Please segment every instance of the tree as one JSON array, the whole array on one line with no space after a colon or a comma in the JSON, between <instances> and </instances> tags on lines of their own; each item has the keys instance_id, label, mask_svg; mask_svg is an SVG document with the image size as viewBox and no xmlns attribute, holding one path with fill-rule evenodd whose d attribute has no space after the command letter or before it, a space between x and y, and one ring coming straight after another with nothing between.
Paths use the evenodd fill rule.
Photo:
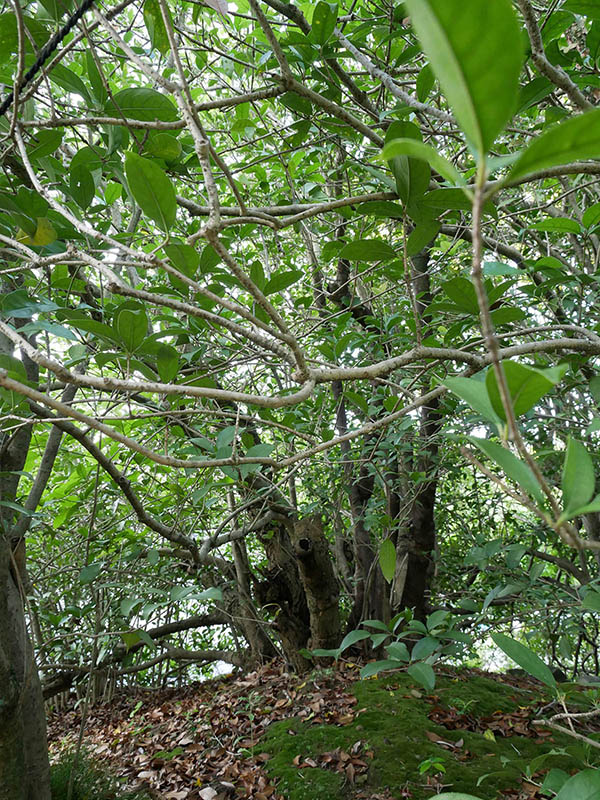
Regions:
<instances>
[{"instance_id":1,"label":"tree","mask_svg":"<svg viewBox=\"0 0 600 800\"><path fill-rule=\"evenodd\" d=\"M2 402L0 584L0 760L4 798L48 798L41 691L26 630L33 630L47 698L89 674L94 693L116 677L219 660L244 666L282 653L299 671L308 665L306 648L328 650L368 618L387 622L407 609L422 624L437 601L452 606L459 557L470 558L472 585L495 554L482 532L470 557L457 545L452 514L477 486L471 466L486 478L477 506L493 522L502 496L513 574L525 556L554 570L546 585L574 599L574 621L562 637L579 647L552 655L572 663L599 656L581 621L580 590L597 574L600 508L594 494L596 362L600 349L597 309L600 137L596 101L600 18L591 4L495 0L482 15L480 0L408 0L404 3L287 4L278 0L126 1L114 6L87 3L79 9L43 0L0 14L1 70L8 91L2 107L0 389ZM502 603L533 602L529 584L506 581L489 589L482 611ZM532 536L531 546L519 539L519 524ZM25 537L34 584L25 569Z\"/></svg>"}]
</instances>

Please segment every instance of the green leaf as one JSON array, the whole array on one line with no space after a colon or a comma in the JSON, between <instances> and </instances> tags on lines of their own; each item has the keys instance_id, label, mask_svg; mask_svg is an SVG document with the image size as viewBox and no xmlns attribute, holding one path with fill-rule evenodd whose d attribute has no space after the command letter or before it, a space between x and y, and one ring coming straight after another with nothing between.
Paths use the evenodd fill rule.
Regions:
<instances>
[{"instance_id":1,"label":"green leaf","mask_svg":"<svg viewBox=\"0 0 600 800\"><path fill-rule=\"evenodd\" d=\"M408 237L406 246L407 250L407 255L410 257L419 253L435 239L441 228L441 224L436 220L419 222Z\"/></svg>"},{"instance_id":2,"label":"green leaf","mask_svg":"<svg viewBox=\"0 0 600 800\"><path fill-rule=\"evenodd\" d=\"M388 655L391 659L406 663L410 662L410 654L406 645L405 642L395 641L387 645L385 649ZM388 637L382 634L377 634L377 636L382 636L382 642Z\"/></svg>"},{"instance_id":3,"label":"green leaf","mask_svg":"<svg viewBox=\"0 0 600 800\"><path fill-rule=\"evenodd\" d=\"M49 129L47 130L42 130L35 134L31 141L33 145L28 151L29 159L33 162L52 154L60 147L63 139L63 131L60 129Z\"/></svg>"},{"instance_id":4,"label":"green leaf","mask_svg":"<svg viewBox=\"0 0 600 800\"><path fill-rule=\"evenodd\" d=\"M436 800L483 800L480 798L472 795L459 792L451 792L447 793L443 793L436 796Z\"/></svg>"},{"instance_id":5,"label":"green leaf","mask_svg":"<svg viewBox=\"0 0 600 800\"><path fill-rule=\"evenodd\" d=\"M416 661L425 659L432 654L435 650L439 648L440 644L439 640L433 637L427 636L418 641L413 648L411 655L411 660Z\"/></svg>"},{"instance_id":6,"label":"green leaf","mask_svg":"<svg viewBox=\"0 0 600 800\"><path fill-rule=\"evenodd\" d=\"M551 671L545 663L534 653L527 647L521 643L501 633L495 633L490 636L495 644L508 656L529 674L551 688L556 688L556 681Z\"/></svg>"},{"instance_id":7,"label":"green leaf","mask_svg":"<svg viewBox=\"0 0 600 800\"><path fill-rule=\"evenodd\" d=\"M360 672L360 677L363 679L373 676L384 670L399 669L404 666L402 662L390 659L386 659L369 663L362 668Z\"/></svg>"},{"instance_id":8,"label":"green leaf","mask_svg":"<svg viewBox=\"0 0 600 800\"><path fill-rule=\"evenodd\" d=\"M527 412L546 394L547 394L562 377L566 368L558 370L542 370L511 361L504 361L501 366L504 372L512 401L514 413L517 417ZM490 401L495 411L504 422L506 418L500 395L494 370L490 368L487 373L486 380L486 385Z\"/></svg>"},{"instance_id":9,"label":"green leaf","mask_svg":"<svg viewBox=\"0 0 600 800\"><path fill-rule=\"evenodd\" d=\"M589 229L597 224L600 220L600 203L595 203L589 207L585 210L582 216L582 222L585 227Z\"/></svg>"},{"instance_id":10,"label":"green leaf","mask_svg":"<svg viewBox=\"0 0 600 800\"><path fill-rule=\"evenodd\" d=\"M506 178L507 183L534 172L578 160L600 158L600 108L595 110L573 117L553 127L533 139L528 147L523 151Z\"/></svg>"},{"instance_id":11,"label":"green leaf","mask_svg":"<svg viewBox=\"0 0 600 800\"><path fill-rule=\"evenodd\" d=\"M457 378L448 378L444 381L444 385L452 392L462 399L474 410L490 422L498 424L499 418L491 404L485 384L482 381L471 378L455 377Z\"/></svg>"},{"instance_id":12,"label":"green leaf","mask_svg":"<svg viewBox=\"0 0 600 800\"><path fill-rule=\"evenodd\" d=\"M560 522L575 518L582 515L600 511L600 495L597 495L590 503L566 511L560 516L559 521Z\"/></svg>"},{"instance_id":13,"label":"green leaf","mask_svg":"<svg viewBox=\"0 0 600 800\"><path fill-rule=\"evenodd\" d=\"M89 584L97 578L101 571L103 567L103 563L93 563L81 569L79 575L79 582L82 584Z\"/></svg>"},{"instance_id":14,"label":"green leaf","mask_svg":"<svg viewBox=\"0 0 600 800\"><path fill-rule=\"evenodd\" d=\"M338 6L330 4L321 0L316 6L314 10L311 25L310 39L317 44L322 46L329 40L337 22Z\"/></svg>"},{"instance_id":15,"label":"green leaf","mask_svg":"<svg viewBox=\"0 0 600 800\"><path fill-rule=\"evenodd\" d=\"M82 164L78 164L70 171L70 190L71 194L79 206L84 210L88 208L94 198L95 190L95 186L93 178L90 171Z\"/></svg>"},{"instance_id":16,"label":"green leaf","mask_svg":"<svg viewBox=\"0 0 600 800\"><path fill-rule=\"evenodd\" d=\"M15 12L11 11L0 14L0 65L5 64L16 58L18 51L18 43L17 22ZM40 48L44 46L50 37L50 34L44 26L35 19L24 15L22 19L26 32L24 42L25 52L29 54L34 52L34 48L27 34L28 31L36 46Z\"/></svg>"},{"instance_id":17,"label":"green leaf","mask_svg":"<svg viewBox=\"0 0 600 800\"><path fill-rule=\"evenodd\" d=\"M582 606L583 607L589 610L600 612L600 592L595 590L588 590L583 598L581 602Z\"/></svg>"},{"instance_id":18,"label":"green leaf","mask_svg":"<svg viewBox=\"0 0 600 800\"><path fill-rule=\"evenodd\" d=\"M592 19L600 20L600 7L597 0L567 0L563 4L561 8L583 16L586 16Z\"/></svg>"},{"instance_id":19,"label":"green leaf","mask_svg":"<svg viewBox=\"0 0 600 800\"><path fill-rule=\"evenodd\" d=\"M179 370L179 354L177 350L171 346L164 343L157 343L156 348L156 362L160 380L165 383L171 382L176 376Z\"/></svg>"},{"instance_id":20,"label":"green leaf","mask_svg":"<svg viewBox=\"0 0 600 800\"><path fill-rule=\"evenodd\" d=\"M78 94L87 102L91 102L89 93L85 85L79 76L69 68L61 64L56 64L49 72L49 77L52 82L69 92L73 94Z\"/></svg>"},{"instance_id":21,"label":"green leaf","mask_svg":"<svg viewBox=\"0 0 600 800\"><path fill-rule=\"evenodd\" d=\"M177 109L167 96L151 88L127 88L115 94L113 99L108 102L105 108L107 115L113 117L149 121L157 120L165 122L171 122L177 120Z\"/></svg>"},{"instance_id":22,"label":"green leaf","mask_svg":"<svg viewBox=\"0 0 600 800\"><path fill-rule=\"evenodd\" d=\"M245 453L245 457L267 457L271 454L274 449L274 445L265 443L262 443L251 446Z\"/></svg>"},{"instance_id":23,"label":"green leaf","mask_svg":"<svg viewBox=\"0 0 600 800\"><path fill-rule=\"evenodd\" d=\"M283 291L284 290L298 281L304 274L302 270L292 270L281 273L277 273L270 278L266 283L263 290L264 295L268 295Z\"/></svg>"},{"instance_id":24,"label":"green leaf","mask_svg":"<svg viewBox=\"0 0 600 800\"><path fill-rule=\"evenodd\" d=\"M382 261L397 258L397 254L396 250L386 243L380 240L369 240L365 239L348 243L343 247L339 253L339 257L351 261Z\"/></svg>"},{"instance_id":25,"label":"green leaf","mask_svg":"<svg viewBox=\"0 0 600 800\"><path fill-rule=\"evenodd\" d=\"M150 40L152 47L164 55L169 52L170 46L168 37L158 0L145 0L143 8L143 15L144 21Z\"/></svg>"},{"instance_id":26,"label":"green leaf","mask_svg":"<svg viewBox=\"0 0 600 800\"><path fill-rule=\"evenodd\" d=\"M581 226L574 220L567 218L551 218L546 220L534 223L528 226L530 229L548 232L572 233L576 234L581 233Z\"/></svg>"},{"instance_id":27,"label":"green leaf","mask_svg":"<svg viewBox=\"0 0 600 800\"><path fill-rule=\"evenodd\" d=\"M168 231L175 221L177 209L175 190L170 180L162 169L155 163L128 151L125 160L125 169L130 190L136 202L144 213L158 224L162 230Z\"/></svg>"},{"instance_id":28,"label":"green leaf","mask_svg":"<svg viewBox=\"0 0 600 800\"><path fill-rule=\"evenodd\" d=\"M133 353L142 345L148 334L148 320L144 306L134 301L126 301L116 310L113 320L113 329L118 339L122 342L129 353Z\"/></svg>"},{"instance_id":29,"label":"green leaf","mask_svg":"<svg viewBox=\"0 0 600 800\"><path fill-rule=\"evenodd\" d=\"M396 562L396 550L394 544L391 539L387 538L382 544L379 551L379 562L382 573L386 581L389 583L393 580L395 572Z\"/></svg>"},{"instance_id":30,"label":"green leaf","mask_svg":"<svg viewBox=\"0 0 600 800\"><path fill-rule=\"evenodd\" d=\"M477 316L479 313L479 308L474 286L471 281L463 277L458 276L446 282L442 286L443 290L452 301L462 310L469 314Z\"/></svg>"},{"instance_id":31,"label":"green leaf","mask_svg":"<svg viewBox=\"0 0 600 800\"><path fill-rule=\"evenodd\" d=\"M154 157L162 159L168 162L176 161L182 153L182 148L177 138L172 134L164 132L154 132L149 137L145 146L145 151Z\"/></svg>"},{"instance_id":32,"label":"green leaf","mask_svg":"<svg viewBox=\"0 0 600 800\"><path fill-rule=\"evenodd\" d=\"M517 102L519 77L522 61L521 30L510 0L496 0L487 4L483 15L480 0L404 0L411 20L427 57L461 127L479 155L483 156L511 117Z\"/></svg>"},{"instance_id":33,"label":"green leaf","mask_svg":"<svg viewBox=\"0 0 600 800\"><path fill-rule=\"evenodd\" d=\"M382 151L382 158L387 160L404 155L425 161L444 178L454 185L461 186L465 185L465 180L450 161L445 158L436 150L432 146L410 138L401 138L392 140L386 143Z\"/></svg>"},{"instance_id":34,"label":"green leaf","mask_svg":"<svg viewBox=\"0 0 600 800\"><path fill-rule=\"evenodd\" d=\"M361 630L353 630L346 635L342 641L339 648L340 653L344 652L348 648L354 644L370 637L370 635L367 631Z\"/></svg>"},{"instance_id":35,"label":"green leaf","mask_svg":"<svg viewBox=\"0 0 600 800\"><path fill-rule=\"evenodd\" d=\"M569 778L554 800L597 800L600 795L600 770L596 769L585 769Z\"/></svg>"},{"instance_id":36,"label":"green leaf","mask_svg":"<svg viewBox=\"0 0 600 800\"><path fill-rule=\"evenodd\" d=\"M405 205L416 202L424 194L428 187L430 178L430 168L425 160L413 158L406 155L397 155L388 162L389 167L394 175L398 194ZM408 139L420 142L422 137L420 130L414 123L403 121L396 121L391 123L386 133L385 142Z\"/></svg>"},{"instance_id":37,"label":"green leaf","mask_svg":"<svg viewBox=\"0 0 600 800\"><path fill-rule=\"evenodd\" d=\"M424 662L418 662L410 665L407 670L408 674L416 681L422 685L426 690L431 691L435 688L435 674L431 666Z\"/></svg>"},{"instance_id":38,"label":"green leaf","mask_svg":"<svg viewBox=\"0 0 600 800\"><path fill-rule=\"evenodd\" d=\"M521 489L536 499L541 506L544 502L544 496L539 484L530 467L506 448L501 445L491 441L469 436L469 440L483 452L501 468L509 478L515 482Z\"/></svg>"},{"instance_id":39,"label":"green leaf","mask_svg":"<svg viewBox=\"0 0 600 800\"><path fill-rule=\"evenodd\" d=\"M569 437L568 439L561 484L564 510L568 513L575 509L588 503L593 494L595 483L595 478L593 462L585 447L581 442Z\"/></svg>"},{"instance_id":40,"label":"green leaf","mask_svg":"<svg viewBox=\"0 0 600 800\"><path fill-rule=\"evenodd\" d=\"M85 64L86 66L88 79L92 87L93 94L99 106L104 106L108 97L107 91L98 68L92 54L89 50L86 50Z\"/></svg>"}]
</instances>

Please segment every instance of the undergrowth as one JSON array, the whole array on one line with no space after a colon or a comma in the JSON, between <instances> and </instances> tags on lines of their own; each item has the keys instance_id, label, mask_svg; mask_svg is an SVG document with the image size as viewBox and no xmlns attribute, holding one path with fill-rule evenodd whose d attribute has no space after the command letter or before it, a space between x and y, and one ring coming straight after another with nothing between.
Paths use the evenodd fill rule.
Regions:
<instances>
[{"instance_id":1,"label":"undergrowth","mask_svg":"<svg viewBox=\"0 0 600 800\"><path fill-rule=\"evenodd\" d=\"M51 794L52 800L67 800L71 773L74 771L72 792L70 800L148 800L148 795L138 792L124 791L116 778L95 764L91 755L83 749L76 758L75 749L68 749L61 753L51 767Z\"/></svg>"}]
</instances>

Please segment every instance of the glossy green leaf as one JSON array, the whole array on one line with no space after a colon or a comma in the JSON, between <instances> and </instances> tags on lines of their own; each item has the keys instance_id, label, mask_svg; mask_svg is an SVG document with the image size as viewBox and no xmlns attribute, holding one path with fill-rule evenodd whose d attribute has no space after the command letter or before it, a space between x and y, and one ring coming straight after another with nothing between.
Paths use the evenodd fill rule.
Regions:
<instances>
[{"instance_id":1,"label":"glossy green leaf","mask_svg":"<svg viewBox=\"0 0 600 800\"><path fill-rule=\"evenodd\" d=\"M114 117L147 121L157 120L165 122L177 120L177 111L175 106L167 96L153 89L144 87L145 88L127 88L115 93L113 100L109 100L105 109L107 114Z\"/></svg>"},{"instance_id":2,"label":"glossy green leaf","mask_svg":"<svg viewBox=\"0 0 600 800\"><path fill-rule=\"evenodd\" d=\"M600 220L600 203L595 203L589 207L585 210L582 216L582 223L586 228L590 228L597 224Z\"/></svg>"},{"instance_id":3,"label":"glossy green leaf","mask_svg":"<svg viewBox=\"0 0 600 800\"><path fill-rule=\"evenodd\" d=\"M29 159L33 162L52 154L59 148L62 142L64 133L61 129L49 129L39 131L34 135L31 143L32 145L28 151Z\"/></svg>"},{"instance_id":4,"label":"glossy green leaf","mask_svg":"<svg viewBox=\"0 0 600 800\"><path fill-rule=\"evenodd\" d=\"M158 0L145 0L143 8L143 15L144 21L150 40L152 47L164 55L169 52L170 46L168 37Z\"/></svg>"},{"instance_id":5,"label":"glossy green leaf","mask_svg":"<svg viewBox=\"0 0 600 800\"><path fill-rule=\"evenodd\" d=\"M471 281L461 276L457 276L444 283L442 288L448 297L462 310L471 315L478 316L479 312L479 307L474 287Z\"/></svg>"},{"instance_id":6,"label":"glossy green leaf","mask_svg":"<svg viewBox=\"0 0 600 800\"><path fill-rule=\"evenodd\" d=\"M367 631L361 630L353 630L346 635L342 641L339 649L341 653L351 646L363 640L367 639L370 635Z\"/></svg>"},{"instance_id":7,"label":"glossy green leaf","mask_svg":"<svg viewBox=\"0 0 600 800\"><path fill-rule=\"evenodd\" d=\"M13 10L0 14L0 65L5 64L16 58L18 51L18 44L17 23L15 14ZM31 36L37 48L41 48L47 41L51 35L47 29L37 20L23 14L23 22L24 26ZM26 53L34 53L34 48L28 36L25 36L25 49Z\"/></svg>"},{"instance_id":8,"label":"glossy green leaf","mask_svg":"<svg viewBox=\"0 0 600 800\"><path fill-rule=\"evenodd\" d=\"M512 361L503 361L502 365L512 402L514 412L517 417L525 413L529 410L560 381L566 368L542 370ZM503 420L507 420L501 399L494 370L490 368L487 373L486 380L486 385L490 400L495 412Z\"/></svg>"},{"instance_id":9,"label":"glossy green leaf","mask_svg":"<svg viewBox=\"0 0 600 800\"><path fill-rule=\"evenodd\" d=\"M404 212L401 205L398 204L391 201L371 201L360 205L356 208L357 213L371 215L378 217L397 219L402 219L404 216Z\"/></svg>"},{"instance_id":10,"label":"glossy green leaf","mask_svg":"<svg viewBox=\"0 0 600 800\"><path fill-rule=\"evenodd\" d=\"M454 185L460 186L465 184L465 180L456 169L453 164L444 157L430 145L411 138L401 138L399 139L394 139L386 143L382 151L382 158L387 160L402 156L408 156L425 161L444 178Z\"/></svg>"},{"instance_id":11,"label":"glossy green leaf","mask_svg":"<svg viewBox=\"0 0 600 800\"><path fill-rule=\"evenodd\" d=\"M483 800L480 798L472 795L459 792L447 792L436 796L436 800Z\"/></svg>"},{"instance_id":12,"label":"glossy green leaf","mask_svg":"<svg viewBox=\"0 0 600 800\"><path fill-rule=\"evenodd\" d=\"M359 240L346 244L339 253L339 257L351 261L367 261L367 262L388 260L399 257L397 252L393 247L380 240L366 239L364 240Z\"/></svg>"},{"instance_id":13,"label":"glossy green leaf","mask_svg":"<svg viewBox=\"0 0 600 800\"><path fill-rule=\"evenodd\" d=\"M531 676L539 680L546 685L552 688L556 688L556 681L549 667L533 652L527 647L521 643L501 633L495 633L490 635L495 644L510 658L514 661Z\"/></svg>"},{"instance_id":14,"label":"glossy green leaf","mask_svg":"<svg viewBox=\"0 0 600 800\"><path fill-rule=\"evenodd\" d=\"M581 602L583 608L584 608L598 612L600 612L600 592L595 590L590 589L586 593Z\"/></svg>"},{"instance_id":15,"label":"glossy green leaf","mask_svg":"<svg viewBox=\"0 0 600 800\"><path fill-rule=\"evenodd\" d=\"M90 102L90 96L85 85L79 76L72 70L61 64L57 64L49 72L49 77L52 82L69 92L73 94L77 94L83 98L86 102Z\"/></svg>"},{"instance_id":16,"label":"glossy green leaf","mask_svg":"<svg viewBox=\"0 0 600 800\"><path fill-rule=\"evenodd\" d=\"M331 36L336 25L338 9L337 4L330 4L321 0L317 4L314 10L311 25L310 39L317 44L321 46L325 44Z\"/></svg>"},{"instance_id":17,"label":"glossy green leaf","mask_svg":"<svg viewBox=\"0 0 600 800\"><path fill-rule=\"evenodd\" d=\"M576 234L581 233L581 226L574 220L567 218L549 218L549 219L533 223L529 227L530 229L548 232L572 233Z\"/></svg>"},{"instance_id":18,"label":"glossy green leaf","mask_svg":"<svg viewBox=\"0 0 600 800\"><path fill-rule=\"evenodd\" d=\"M401 662L408 663L411 659L411 657L405 642L395 641L387 645L385 649L390 659L396 660ZM387 637L385 635L382 641L384 641Z\"/></svg>"},{"instance_id":19,"label":"glossy green leaf","mask_svg":"<svg viewBox=\"0 0 600 800\"><path fill-rule=\"evenodd\" d=\"M148 334L148 319L144 307L134 301L126 301L117 310L114 316L113 325L113 329L116 335L123 343L128 353L133 353L142 345Z\"/></svg>"},{"instance_id":20,"label":"glossy green leaf","mask_svg":"<svg viewBox=\"0 0 600 800\"><path fill-rule=\"evenodd\" d=\"M398 669L403 667L403 663L399 661L391 659L386 659L368 663L363 667L361 667L360 676L363 679L371 677L383 671L388 670Z\"/></svg>"},{"instance_id":21,"label":"glossy green leaf","mask_svg":"<svg viewBox=\"0 0 600 800\"><path fill-rule=\"evenodd\" d=\"M414 646L411 653L411 660L414 661L425 659L428 657L439 648L440 644L439 640L430 636L426 636L419 640Z\"/></svg>"},{"instance_id":22,"label":"glossy green leaf","mask_svg":"<svg viewBox=\"0 0 600 800\"><path fill-rule=\"evenodd\" d=\"M521 31L510 0L497 0L487 4L483 14L480 0L405 0L412 23L433 69L460 125L477 152L483 157L511 117L517 102L519 77L522 60Z\"/></svg>"},{"instance_id":23,"label":"glossy green leaf","mask_svg":"<svg viewBox=\"0 0 600 800\"><path fill-rule=\"evenodd\" d=\"M90 50L86 50L85 61L87 76L92 88L92 91L97 103L101 107L105 105L108 97L108 93L98 67Z\"/></svg>"},{"instance_id":24,"label":"glossy green leaf","mask_svg":"<svg viewBox=\"0 0 600 800\"><path fill-rule=\"evenodd\" d=\"M410 665L407 670L408 674L416 681L423 686L427 690L432 692L435 687L435 674L433 668L428 664L424 662L418 662Z\"/></svg>"},{"instance_id":25,"label":"glossy green leaf","mask_svg":"<svg viewBox=\"0 0 600 800\"><path fill-rule=\"evenodd\" d=\"M419 253L434 241L441 228L441 224L437 220L419 222L411 232L408 237L406 247L407 255L411 257Z\"/></svg>"},{"instance_id":26,"label":"glossy green leaf","mask_svg":"<svg viewBox=\"0 0 600 800\"><path fill-rule=\"evenodd\" d=\"M176 161L180 156L182 152L182 147L175 135L164 132L156 132L149 136L145 146L145 151L155 158L160 158L168 162Z\"/></svg>"},{"instance_id":27,"label":"glossy green leaf","mask_svg":"<svg viewBox=\"0 0 600 800\"><path fill-rule=\"evenodd\" d=\"M175 220L177 209L175 190L170 180L164 171L155 163L128 151L125 161L125 168L128 184L134 199L144 213L158 224L162 230L167 231L171 228Z\"/></svg>"},{"instance_id":28,"label":"glossy green leaf","mask_svg":"<svg viewBox=\"0 0 600 800\"><path fill-rule=\"evenodd\" d=\"M94 581L98 576L102 570L103 566L101 563L94 563L82 568L79 573L79 582L82 584L88 584Z\"/></svg>"},{"instance_id":29,"label":"glossy green leaf","mask_svg":"<svg viewBox=\"0 0 600 800\"><path fill-rule=\"evenodd\" d=\"M94 198L95 190L95 186L93 178L89 170L82 164L80 164L71 169L70 180L70 190L71 194L79 206L84 210L88 208Z\"/></svg>"},{"instance_id":30,"label":"glossy green leaf","mask_svg":"<svg viewBox=\"0 0 600 800\"><path fill-rule=\"evenodd\" d=\"M566 513L585 505L589 502L593 494L595 483L594 465L590 456L585 447L581 442L569 437L564 462L561 485L563 497L563 505Z\"/></svg>"},{"instance_id":31,"label":"glossy green leaf","mask_svg":"<svg viewBox=\"0 0 600 800\"><path fill-rule=\"evenodd\" d=\"M570 777L562 787L555 800L597 800L600 796L600 770L596 769L585 769Z\"/></svg>"},{"instance_id":32,"label":"glossy green leaf","mask_svg":"<svg viewBox=\"0 0 600 800\"><path fill-rule=\"evenodd\" d=\"M379 550L379 562L382 573L386 581L389 583L393 580L395 572L396 562L396 550L394 544L391 539L387 538L382 544Z\"/></svg>"},{"instance_id":33,"label":"glossy green leaf","mask_svg":"<svg viewBox=\"0 0 600 800\"><path fill-rule=\"evenodd\" d=\"M430 177L430 168L426 161L403 155L397 155L387 162L395 178L397 191L399 196L405 205L418 201L428 188ZM386 143L401 139L408 139L420 142L422 136L419 128L413 123L405 121L396 121L391 124L386 132L385 141Z\"/></svg>"},{"instance_id":34,"label":"glossy green leaf","mask_svg":"<svg viewBox=\"0 0 600 800\"><path fill-rule=\"evenodd\" d=\"M164 343L158 343L156 349L156 362L160 380L165 383L169 383L177 376L179 368L179 355L177 350L171 346Z\"/></svg>"},{"instance_id":35,"label":"glossy green leaf","mask_svg":"<svg viewBox=\"0 0 600 800\"><path fill-rule=\"evenodd\" d=\"M469 437L469 441L476 446L500 467L508 477L512 480L525 492L533 497L541 506L544 502L544 495L530 467L506 448L499 444L486 439L482 439L475 437Z\"/></svg>"},{"instance_id":36,"label":"glossy green leaf","mask_svg":"<svg viewBox=\"0 0 600 800\"><path fill-rule=\"evenodd\" d=\"M555 166L579 160L600 158L600 108L573 117L553 127L533 139L515 163L506 180L510 182L529 174Z\"/></svg>"},{"instance_id":37,"label":"glossy green leaf","mask_svg":"<svg viewBox=\"0 0 600 800\"><path fill-rule=\"evenodd\" d=\"M570 11L577 14L589 17L591 19L600 20L600 7L597 0L567 0L562 4L562 9Z\"/></svg>"},{"instance_id":38,"label":"glossy green leaf","mask_svg":"<svg viewBox=\"0 0 600 800\"><path fill-rule=\"evenodd\" d=\"M456 377L454 378L448 378L444 381L444 385L452 392L463 400L475 411L488 421L496 424L500 421L490 401L485 383L479 380L471 378Z\"/></svg>"},{"instance_id":39,"label":"glossy green leaf","mask_svg":"<svg viewBox=\"0 0 600 800\"><path fill-rule=\"evenodd\" d=\"M263 290L264 294L268 296L268 295L283 291L298 281L304 274L302 270L292 270L279 273L277 273L270 278L266 283Z\"/></svg>"}]
</instances>

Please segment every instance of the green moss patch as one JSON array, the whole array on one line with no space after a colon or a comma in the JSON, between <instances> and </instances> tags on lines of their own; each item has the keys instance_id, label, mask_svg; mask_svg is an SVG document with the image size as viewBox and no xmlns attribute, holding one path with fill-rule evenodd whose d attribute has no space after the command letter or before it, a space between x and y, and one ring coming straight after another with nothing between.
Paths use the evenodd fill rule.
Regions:
<instances>
[{"instance_id":1,"label":"green moss patch","mask_svg":"<svg viewBox=\"0 0 600 800\"><path fill-rule=\"evenodd\" d=\"M496 800L504 790L518 786L529 764L545 754L555 753L542 760L542 769L559 768L569 771L578 765L573 750L581 747L568 737L553 733L534 738L530 735L514 735L513 718L527 717L522 708L534 706L544 696L535 690L522 690L481 676L465 674L458 677L439 677L434 696L428 696L405 674L358 682L353 686L358 712L352 723L344 726L314 725L296 719L278 722L270 727L258 747L272 756L265 765L280 792L290 800L322 800L350 798L360 790L373 792L388 790L394 798L407 797L402 791L408 790L411 800L424 800L433 796L434 791L418 768L428 759L441 759L446 772L438 776L446 790L473 794L487 800ZM433 723L429 717L435 707L449 710L448 716L478 730L453 729ZM331 753L356 754L367 765L348 777L339 759L331 759Z\"/></svg>"}]
</instances>

